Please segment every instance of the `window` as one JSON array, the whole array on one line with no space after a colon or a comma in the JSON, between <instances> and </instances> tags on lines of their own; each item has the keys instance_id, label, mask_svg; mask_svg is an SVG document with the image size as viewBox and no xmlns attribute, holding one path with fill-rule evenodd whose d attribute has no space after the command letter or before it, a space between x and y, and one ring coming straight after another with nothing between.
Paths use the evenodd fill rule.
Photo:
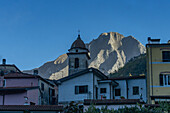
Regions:
<instances>
[{"instance_id":1,"label":"window","mask_svg":"<svg viewBox=\"0 0 170 113\"><path fill-rule=\"evenodd\" d=\"M106 88L100 88L100 93L106 93Z\"/></svg>"},{"instance_id":2,"label":"window","mask_svg":"<svg viewBox=\"0 0 170 113\"><path fill-rule=\"evenodd\" d=\"M52 96L55 96L55 91L56 90L52 89Z\"/></svg>"},{"instance_id":3,"label":"window","mask_svg":"<svg viewBox=\"0 0 170 113\"><path fill-rule=\"evenodd\" d=\"M75 94L81 94L88 93L88 86L86 85L84 86L75 86Z\"/></svg>"},{"instance_id":4,"label":"window","mask_svg":"<svg viewBox=\"0 0 170 113\"><path fill-rule=\"evenodd\" d=\"M121 96L121 89L115 89L115 96Z\"/></svg>"},{"instance_id":5,"label":"window","mask_svg":"<svg viewBox=\"0 0 170 113\"><path fill-rule=\"evenodd\" d=\"M79 66L79 59L77 58L75 58L75 68L78 68Z\"/></svg>"},{"instance_id":6,"label":"window","mask_svg":"<svg viewBox=\"0 0 170 113\"><path fill-rule=\"evenodd\" d=\"M162 55L163 62L170 62L170 51L164 51L163 50Z\"/></svg>"},{"instance_id":7,"label":"window","mask_svg":"<svg viewBox=\"0 0 170 113\"><path fill-rule=\"evenodd\" d=\"M6 80L4 78L3 83L3 87L6 87Z\"/></svg>"},{"instance_id":8,"label":"window","mask_svg":"<svg viewBox=\"0 0 170 113\"><path fill-rule=\"evenodd\" d=\"M137 86L133 87L133 95L139 95L139 88L140 87Z\"/></svg>"},{"instance_id":9,"label":"window","mask_svg":"<svg viewBox=\"0 0 170 113\"><path fill-rule=\"evenodd\" d=\"M41 90L44 91L44 85L45 84L41 83Z\"/></svg>"},{"instance_id":10,"label":"window","mask_svg":"<svg viewBox=\"0 0 170 113\"><path fill-rule=\"evenodd\" d=\"M33 82L31 82L31 86L33 86Z\"/></svg>"},{"instance_id":11,"label":"window","mask_svg":"<svg viewBox=\"0 0 170 113\"><path fill-rule=\"evenodd\" d=\"M160 86L169 86L170 84L170 75L166 75L160 74Z\"/></svg>"}]
</instances>

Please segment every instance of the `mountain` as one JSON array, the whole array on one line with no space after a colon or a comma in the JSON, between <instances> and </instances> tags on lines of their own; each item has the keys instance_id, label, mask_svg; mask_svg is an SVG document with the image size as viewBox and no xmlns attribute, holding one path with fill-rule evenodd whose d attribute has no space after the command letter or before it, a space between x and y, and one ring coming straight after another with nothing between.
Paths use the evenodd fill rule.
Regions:
<instances>
[{"instance_id":1,"label":"mountain","mask_svg":"<svg viewBox=\"0 0 170 113\"><path fill-rule=\"evenodd\" d=\"M130 59L141 54L144 54L146 51L145 47L137 40L132 36L130 36L124 37L123 35L116 32L111 32L107 33L102 33L98 38L91 41L90 43L86 44L86 46L89 50L91 59L89 61L89 67L93 67L98 69L107 75L116 71L120 68L124 66ZM60 56L59 56L56 60L45 63L45 64L38 68L35 68L39 70L39 74L43 77L53 79L58 79L67 76L68 74L67 56L68 55L64 54ZM26 70L28 71L23 71L27 73L31 73L34 71L32 70Z\"/></svg>"},{"instance_id":2,"label":"mountain","mask_svg":"<svg viewBox=\"0 0 170 113\"><path fill-rule=\"evenodd\" d=\"M129 76L129 75L133 76L146 75L146 54L142 54L129 60L124 66L125 67L119 68L119 69L118 71L114 73L110 73L109 77L112 78L112 77Z\"/></svg>"}]
</instances>

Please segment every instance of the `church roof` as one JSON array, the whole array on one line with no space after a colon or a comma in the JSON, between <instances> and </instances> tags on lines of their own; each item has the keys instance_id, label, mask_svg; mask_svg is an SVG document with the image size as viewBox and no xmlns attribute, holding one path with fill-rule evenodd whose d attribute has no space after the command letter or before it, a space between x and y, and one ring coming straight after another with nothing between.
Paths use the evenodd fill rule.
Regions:
<instances>
[{"instance_id":1,"label":"church roof","mask_svg":"<svg viewBox=\"0 0 170 113\"><path fill-rule=\"evenodd\" d=\"M83 41L81 39L79 34L77 40L74 41L71 47L71 49L75 48L79 48L86 49L86 47Z\"/></svg>"},{"instance_id":2,"label":"church roof","mask_svg":"<svg viewBox=\"0 0 170 113\"><path fill-rule=\"evenodd\" d=\"M56 85L57 84L60 84L60 82L63 82L71 79L82 75L86 73L92 73L90 72L95 73L95 75L102 79L108 79L108 77L100 71L97 69L93 68L89 68L87 69L86 69L82 71L75 73L66 77L62 78L58 80L55 80Z\"/></svg>"}]
</instances>

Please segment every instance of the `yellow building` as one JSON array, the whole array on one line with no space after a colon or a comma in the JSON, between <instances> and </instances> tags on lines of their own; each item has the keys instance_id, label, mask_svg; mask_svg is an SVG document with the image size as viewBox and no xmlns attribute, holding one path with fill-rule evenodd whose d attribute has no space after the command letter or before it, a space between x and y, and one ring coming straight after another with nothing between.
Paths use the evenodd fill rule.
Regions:
<instances>
[{"instance_id":1,"label":"yellow building","mask_svg":"<svg viewBox=\"0 0 170 113\"><path fill-rule=\"evenodd\" d=\"M150 104L154 104L159 102L157 101L170 101L170 41L167 42L169 43L160 44L160 39L154 39L148 38L148 44L146 44L147 56L147 95L148 103Z\"/></svg>"}]
</instances>

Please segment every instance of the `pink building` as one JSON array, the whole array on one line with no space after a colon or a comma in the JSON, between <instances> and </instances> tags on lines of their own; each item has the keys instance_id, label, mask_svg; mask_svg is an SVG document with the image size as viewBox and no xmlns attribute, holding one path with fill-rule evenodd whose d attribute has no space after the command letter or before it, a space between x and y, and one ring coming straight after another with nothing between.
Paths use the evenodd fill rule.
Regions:
<instances>
[{"instance_id":1,"label":"pink building","mask_svg":"<svg viewBox=\"0 0 170 113\"><path fill-rule=\"evenodd\" d=\"M56 97L54 87L55 85L51 82L39 76L37 71L36 70L34 75L30 74L23 73L14 65L7 65L4 59L2 65L0 65L0 105L50 105L55 104L55 99Z\"/></svg>"}]
</instances>

